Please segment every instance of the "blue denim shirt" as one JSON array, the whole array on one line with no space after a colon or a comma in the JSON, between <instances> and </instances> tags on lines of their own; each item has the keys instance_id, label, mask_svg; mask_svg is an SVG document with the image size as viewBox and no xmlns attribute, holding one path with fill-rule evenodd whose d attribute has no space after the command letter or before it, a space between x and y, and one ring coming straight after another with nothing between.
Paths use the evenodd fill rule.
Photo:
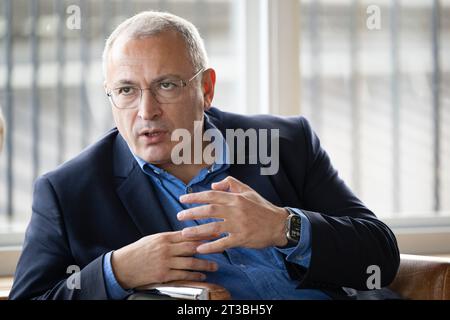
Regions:
<instances>
[{"instance_id":1,"label":"blue denim shirt","mask_svg":"<svg viewBox=\"0 0 450 320\"><path fill-rule=\"evenodd\" d=\"M310 289L296 289L299 283L289 277L285 264L285 260L309 268L311 253L311 227L308 218L298 208L289 208L301 216L301 238L297 246L288 248L267 247L263 249L235 248L227 249L224 253L203 255L197 253L196 257L215 261L220 268L215 272L206 272L206 282L218 284L226 288L234 299L330 299L327 295L320 290ZM182 194L211 190L211 184L225 179L228 175L229 164L226 143L220 133L221 141L213 141L224 145L223 154L218 154L215 163L209 168L202 169L187 185L169 173L145 161L134 155L143 172L148 176L155 188L157 195L173 229L180 230L186 227L217 221L213 218L190 221L179 221L176 216L179 211L197 206L199 204L183 204L179 202L179 198ZM133 291L126 291L118 284L111 267L111 251L105 255L103 264L107 293L111 299L124 299ZM205 117L205 129L216 129Z\"/></svg>"}]
</instances>

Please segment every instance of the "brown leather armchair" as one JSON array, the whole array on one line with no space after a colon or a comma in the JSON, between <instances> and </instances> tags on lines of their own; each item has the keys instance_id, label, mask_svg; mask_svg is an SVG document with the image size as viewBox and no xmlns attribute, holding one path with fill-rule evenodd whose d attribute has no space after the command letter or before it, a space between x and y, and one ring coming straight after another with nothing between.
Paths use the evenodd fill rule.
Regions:
<instances>
[{"instance_id":1,"label":"brown leather armchair","mask_svg":"<svg viewBox=\"0 0 450 320\"><path fill-rule=\"evenodd\" d=\"M406 299L419 300L450 300L450 258L442 258L426 256L408 255L402 254L400 267L396 277L393 282L389 287Z\"/></svg>"},{"instance_id":2,"label":"brown leather armchair","mask_svg":"<svg viewBox=\"0 0 450 320\"><path fill-rule=\"evenodd\" d=\"M399 294L405 299L422 300L450 300L450 258L442 258L427 256L408 255L402 254L400 266L397 276L389 288ZM168 288L178 287L200 289L198 292L202 292L202 294L195 294L190 296L189 299L226 300L232 298L227 290L222 287L217 285L199 282L181 281L142 288L148 290L156 288L163 291ZM130 297L131 300L155 299L156 296L144 291L143 292L135 294ZM168 297L158 297L164 299Z\"/></svg>"}]
</instances>

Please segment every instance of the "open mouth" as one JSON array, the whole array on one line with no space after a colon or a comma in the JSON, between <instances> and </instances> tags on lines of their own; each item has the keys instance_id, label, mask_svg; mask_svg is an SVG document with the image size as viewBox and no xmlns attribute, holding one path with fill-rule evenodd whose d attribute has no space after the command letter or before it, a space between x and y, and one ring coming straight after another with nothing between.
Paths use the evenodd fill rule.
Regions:
<instances>
[{"instance_id":1,"label":"open mouth","mask_svg":"<svg viewBox=\"0 0 450 320\"><path fill-rule=\"evenodd\" d=\"M145 139L145 142L149 144L154 144L159 143L163 141L167 132L168 131L156 130L147 130L142 132L141 132L139 136L140 138Z\"/></svg>"},{"instance_id":2,"label":"open mouth","mask_svg":"<svg viewBox=\"0 0 450 320\"><path fill-rule=\"evenodd\" d=\"M162 135L160 134L164 134L165 133L161 131L159 132L152 132L154 133L147 132L143 134L147 137L156 137Z\"/></svg>"}]
</instances>

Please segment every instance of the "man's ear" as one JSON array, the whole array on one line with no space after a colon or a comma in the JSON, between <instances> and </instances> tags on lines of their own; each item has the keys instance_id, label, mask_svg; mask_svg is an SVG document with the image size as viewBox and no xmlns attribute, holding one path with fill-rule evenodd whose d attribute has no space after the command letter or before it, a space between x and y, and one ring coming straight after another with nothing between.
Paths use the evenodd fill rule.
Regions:
<instances>
[{"instance_id":1,"label":"man's ear","mask_svg":"<svg viewBox=\"0 0 450 320\"><path fill-rule=\"evenodd\" d=\"M202 89L204 101L204 109L207 110L210 108L213 100L216 80L216 74L214 69L210 68L206 70L205 70L203 74L202 81Z\"/></svg>"}]
</instances>

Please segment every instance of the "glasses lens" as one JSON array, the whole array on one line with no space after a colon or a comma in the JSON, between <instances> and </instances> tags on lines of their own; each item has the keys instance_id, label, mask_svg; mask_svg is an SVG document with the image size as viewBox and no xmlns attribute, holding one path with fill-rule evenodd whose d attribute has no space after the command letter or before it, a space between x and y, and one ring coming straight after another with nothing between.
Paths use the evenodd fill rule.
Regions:
<instances>
[{"instance_id":1,"label":"glasses lens","mask_svg":"<svg viewBox=\"0 0 450 320\"><path fill-rule=\"evenodd\" d=\"M139 102L141 93L139 87L129 86L123 86L125 87L120 87L113 90L111 94L111 97L115 106L122 109L130 108L134 108Z\"/></svg>"},{"instance_id":2,"label":"glasses lens","mask_svg":"<svg viewBox=\"0 0 450 320\"><path fill-rule=\"evenodd\" d=\"M183 89L185 85L182 80L165 80L167 81L156 83L152 88L152 92L154 93L156 100L160 103L174 103L178 102L182 98L184 90Z\"/></svg>"}]
</instances>

